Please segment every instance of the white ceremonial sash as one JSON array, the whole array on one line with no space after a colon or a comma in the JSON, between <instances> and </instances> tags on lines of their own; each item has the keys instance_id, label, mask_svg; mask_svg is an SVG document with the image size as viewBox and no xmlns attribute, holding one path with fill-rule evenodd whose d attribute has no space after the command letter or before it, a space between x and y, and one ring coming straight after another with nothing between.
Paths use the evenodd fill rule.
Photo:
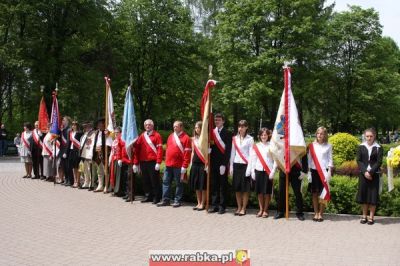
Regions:
<instances>
[{"instance_id":1,"label":"white ceremonial sash","mask_svg":"<svg viewBox=\"0 0 400 266\"><path fill-rule=\"evenodd\" d=\"M178 134L177 136L176 132L173 133L175 142L178 147L182 153L184 153L184 149L182 144L180 140Z\"/></svg>"},{"instance_id":2,"label":"white ceremonial sash","mask_svg":"<svg viewBox=\"0 0 400 266\"><path fill-rule=\"evenodd\" d=\"M151 140L148 134L146 133L148 132L144 132L143 134L147 144L153 151L157 156L157 150L155 146Z\"/></svg>"}]
</instances>

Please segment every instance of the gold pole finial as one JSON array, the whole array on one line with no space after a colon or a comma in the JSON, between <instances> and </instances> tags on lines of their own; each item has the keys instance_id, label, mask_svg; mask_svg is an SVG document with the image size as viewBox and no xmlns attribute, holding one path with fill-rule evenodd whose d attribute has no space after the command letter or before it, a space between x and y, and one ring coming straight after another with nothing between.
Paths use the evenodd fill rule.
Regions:
<instances>
[{"instance_id":1,"label":"gold pole finial","mask_svg":"<svg viewBox=\"0 0 400 266\"><path fill-rule=\"evenodd\" d=\"M213 75L212 72L213 68L214 67L210 64L208 68L209 72L209 79L211 79Z\"/></svg>"},{"instance_id":2,"label":"gold pole finial","mask_svg":"<svg viewBox=\"0 0 400 266\"><path fill-rule=\"evenodd\" d=\"M40 85L40 91L43 95L44 89L45 86L44 85Z\"/></svg>"}]
</instances>

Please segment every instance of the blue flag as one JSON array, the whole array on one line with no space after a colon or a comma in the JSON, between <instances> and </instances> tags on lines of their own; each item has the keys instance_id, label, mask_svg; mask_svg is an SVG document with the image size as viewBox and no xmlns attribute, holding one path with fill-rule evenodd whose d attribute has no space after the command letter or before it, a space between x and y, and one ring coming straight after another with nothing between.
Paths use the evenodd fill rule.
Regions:
<instances>
[{"instance_id":1,"label":"blue flag","mask_svg":"<svg viewBox=\"0 0 400 266\"><path fill-rule=\"evenodd\" d=\"M60 135L61 132L60 127L60 120L58 104L57 98L56 94L53 94L53 99L51 115L51 124L50 133L54 135Z\"/></svg>"},{"instance_id":2,"label":"blue flag","mask_svg":"<svg viewBox=\"0 0 400 266\"><path fill-rule=\"evenodd\" d=\"M131 156L130 151L131 147L137 139L138 137L138 131L137 129L135 113L133 100L131 92L131 87L128 87L126 94L125 101L123 118L122 125L122 140L124 140L126 147L127 153L129 157Z\"/></svg>"}]
</instances>

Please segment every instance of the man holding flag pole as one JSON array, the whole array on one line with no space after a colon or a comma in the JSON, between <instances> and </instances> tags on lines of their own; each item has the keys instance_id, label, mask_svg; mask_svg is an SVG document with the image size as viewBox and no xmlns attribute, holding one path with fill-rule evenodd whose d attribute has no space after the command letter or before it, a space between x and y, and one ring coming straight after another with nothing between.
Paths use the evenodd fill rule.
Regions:
<instances>
[{"instance_id":1,"label":"man holding flag pole","mask_svg":"<svg viewBox=\"0 0 400 266\"><path fill-rule=\"evenodd\" d=\"M60 144L58 140L59 137L61 133L60 125L61 125L59 110L57 97L58 89L58 85L56 82L56 88L54 92L53 93L53 98L51 115L51 119L50 124L51 122L50 133L52 134L53 150L52 152L53 156L53 169L56 169L56 174L57 172L57 161L59 161L58 156L60 148ZM56 179L54 176L54 186L56 183Z\"/></svg>"},{"instance_id":2,"label":"man holding flag pole","mask_svg":"<svg viewBox=\"0 0 400 266\"><path fill-rule=\"evenodd\" d=\"M271 150L272 156L277 163L280 169L279 184L279 192L278 211L274 218L277 219L284 217L284 210L286 219L289 217L289 192L288 184L291 183L296 199L296 204L297 210L296 215L300 221L304 221L303 207L303 203L301 191L301 183L303 178L308 170L306 151L306 146L295 103L291 88L291 70L286 62L283 68L284 72L284 89L279 107L271 141Z\"/></svg>"}]
</instances>

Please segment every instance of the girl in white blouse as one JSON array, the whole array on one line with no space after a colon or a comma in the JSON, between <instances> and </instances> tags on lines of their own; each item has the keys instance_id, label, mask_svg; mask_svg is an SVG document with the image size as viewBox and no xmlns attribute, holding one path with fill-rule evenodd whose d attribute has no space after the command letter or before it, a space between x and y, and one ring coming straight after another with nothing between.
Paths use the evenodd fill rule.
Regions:
<instances>
[{"instance_id":1,"label":"girl in white blouse","mask_svg":"<svg viewBox=\"0 0 400 266\"><path fill-rule=\"evenodd\" d=\"M273 160L270 151L270 140L272 135L271 130L265 128L261 128L258 135L260 142L253 145L250 154L251 176L254 181L255 179L255 190L258 195L259 211L256 216L266 218L269 216L268 211L272 193L273 187L273 180L276 169L276 165Z\"/></svg>"},{"instance_id":2,"label":"girl in white blouse","mask_svg":"<svg viewBox=\"0 0 400 266\"><path fill-rule=\"evenodd\" d=\"M246 214L246 210L248 202L250 189L250 167L248 167L249 163L250 155L250 151L254 143L253 138L247 134L248 128L248 124L246 120L240 120L238 126L238 133L233 139L230 161L230 173L233 177L233 188L236 194L237 208L235 215L242 216Z\"/></svg>"},{"instance_id":3,"label":"girl in white blouse","mask_svg":"<svg viewBox=\"0 0 400 266\"><path fill-rule=\"evenodd\" d=\"M322 222L324 217L322 217L327 201L320 199L320 195L324 189L323 181L328 185L331 178L333 168L332 151L332 146L328 142L328 135L327 131L325 127L319 127L316 132L316 138L312 144L315 152L316 157L318 161L324 176L320 176L316 165L309 149L308 154L308 164L310 169L308 179L310 183L307 189L312 193L312 197L314 212L314 216L313 221Z\"/></svg>"}]
</instances>

